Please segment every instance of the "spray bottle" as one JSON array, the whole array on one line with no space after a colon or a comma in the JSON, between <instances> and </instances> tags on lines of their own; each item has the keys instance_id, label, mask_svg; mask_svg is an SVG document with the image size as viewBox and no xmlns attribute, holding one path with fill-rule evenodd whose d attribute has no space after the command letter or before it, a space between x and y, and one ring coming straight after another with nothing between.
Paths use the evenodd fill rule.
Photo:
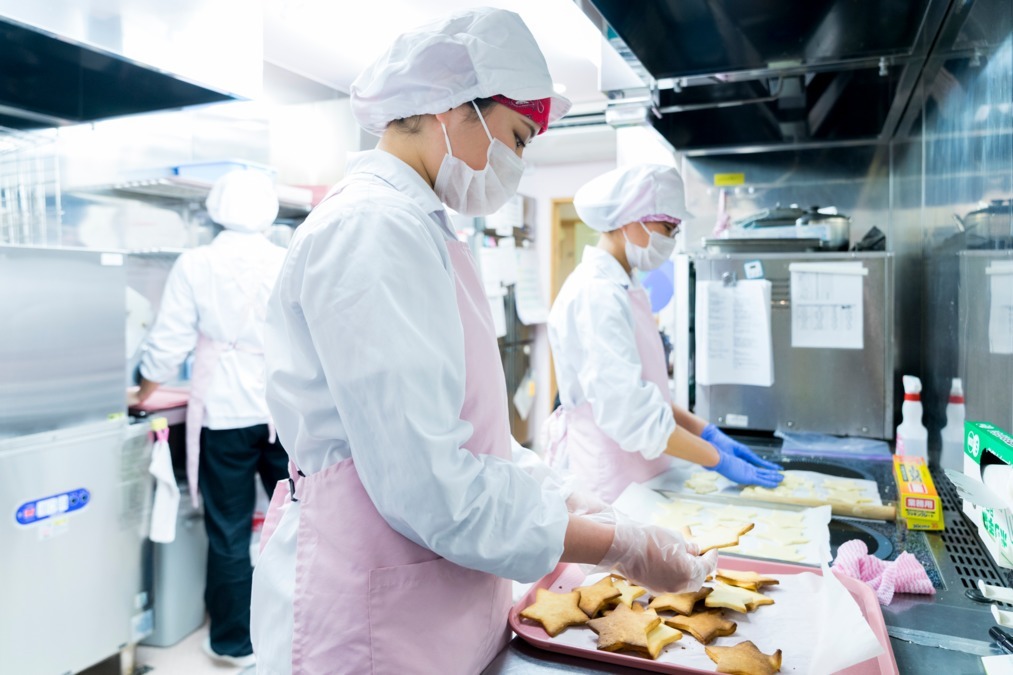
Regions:
<instances>
[{"instance_id":1,"label":"spray bottle","mask_svg":"<svg viewBox=\"0 0 1013 675\"><path fill-rule=\"evenodd\" d=\"M951 390L946 411L946 424L941 433L941 452L940 463L941 467L959 471L963 471L964 445L964 432L965 410L962 382L959 378L953 378Z\"/></svg>"},{"instance_id":2,"label":"spray bottle","mask_svg":"<svg viewBox=\"0 0 1013 675\"><path fill-rule=\"evenodd\" d=\"M927 430L922 423L923 409L920 396L922 386L919 377L905 375L902 379L905 392L902 408L902 423L896 428L896 455L918 456L927 459Z\"/></svg>"}]
</instances>

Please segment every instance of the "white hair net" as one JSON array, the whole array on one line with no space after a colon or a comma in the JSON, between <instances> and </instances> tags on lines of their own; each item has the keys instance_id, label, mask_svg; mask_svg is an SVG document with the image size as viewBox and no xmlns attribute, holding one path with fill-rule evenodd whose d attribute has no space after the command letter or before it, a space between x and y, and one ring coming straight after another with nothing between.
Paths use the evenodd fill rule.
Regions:
<instances>
[{"instance_id":1,"label":"white hair net","mask_svg":"<svg viewBox=\"0 0 1013 675\"><path fill-rule=\"evenodd\" d=\"M677 170L669 166L648 164L616 169L591 180L579 189L574 198L574 205L581 220L593 229L603 232L612 231L628 223L641 220L648 216L661 216L683 220L691 216L685 205L685 193L682 179Z\"/></svg>"},{"instance_id":2,"label":"white hair net","mask_svg":"<svg viewBox=\"0 0 1013 675\"><path fill-rule=\"evenodd\" d=\"M528 28L517 13L495 8L479 8L456 14L399 36L385 53L363 71L353 82L350 89L351 109L359 124L369 132L380 136L391 121L416 115L441 113L473 100L498 95L521 101L551 98L550 122L562 117L570 108L570 101L554 93L553 84L543 55Z\"/></svg>"},{"instance_id":3,"label":"white hair net","mask_svg":"<svg viewBox=\"0 0 1013 675\"><path fill-rule=\"evenodd\" d=\"M229 172L218 179L213 186L206 200L206 207L212 220L228 229L243 232L259 232L264 230L274 222L279 210L279 204L272 179L261 171L245 169L240 169Z\"/></svg>"}]
</instances>

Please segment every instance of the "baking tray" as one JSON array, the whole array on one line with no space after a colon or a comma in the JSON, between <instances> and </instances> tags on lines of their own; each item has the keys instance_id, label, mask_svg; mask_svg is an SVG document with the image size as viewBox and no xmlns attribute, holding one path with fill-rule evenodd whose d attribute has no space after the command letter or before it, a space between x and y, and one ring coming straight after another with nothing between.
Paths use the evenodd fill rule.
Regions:
<instances>
[{"instance_id":1,"label":"baking tray","mask_svg":"<svg viewBox=\"0 0 1013 675\"><path fill-rule=\"evenodd\" d=\"M538 588L550 589L556 592L568 592L583 582L585 575L578 565L560 564L555 570L534 584L520 601L513 606L509 614L509 623L513 631L526 642L545 650L652 672L669 673L714 673L714 671L654 661L643 657L572 646L552 640L540 625L523 622L519 613L533 602ZM858 603L864 617L885 651L877 657L839 671L836 675L899 675L880 605L872 589L860 582L840 575L835 575ZM719 559L719 568L746 571L752 570L765 574L822 573L821 569L749 558L735 558L724 556Z\"/></svg>"}]
</instances>

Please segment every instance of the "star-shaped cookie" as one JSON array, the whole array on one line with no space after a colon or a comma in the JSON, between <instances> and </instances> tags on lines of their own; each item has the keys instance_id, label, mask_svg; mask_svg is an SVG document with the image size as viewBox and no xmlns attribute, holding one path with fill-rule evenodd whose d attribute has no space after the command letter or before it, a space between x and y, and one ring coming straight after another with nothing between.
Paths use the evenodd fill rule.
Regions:
<instances>
[{"instance_id":1,"label":"star-shaped cookie","mask_svg":"<svg viewBox=\"0 0 1013 675\"><path fill-rule=\"evenodd\" d=\"M636 611L625 605L620 604L616 609L604 616L588 621L587 624L598 636L597 648L606 651L616 651L624 649L649 653L648 633L656 627L662 620L654 612Z\"/></svg>"},{"instance_id":2,"label":"star-shaped cookie","mask_svg":"<svg viewBox=\"0 0 1013 675\"><path fill-rule=\"evenodd\" d=\"M772 675L780 671L781 661L781 649L776 650L772 655L763 654L751 641L745 641L731 647L705 647L706 654L717 664L717 672L732 675Z\"/></svg>"},{"instance_id":3,"label":"star-shaped cookie","mask_svg":"<svg viewBox=\"0 0 1013 675\"><path fill-rule=\"evenodd\" d=\"M745 613L753 610L762 605L774 604L774 600L760 593L743 588L736 587L717 581L714 585L714 591L705 598L705 606L712 608L726 608Z\"/></svg>"},{"instance_id":4,"label":"star-shaped cookie","mask_svg":"<svg viewBox=\"0 0 1013 675\"><path fill-rule=\"evenodd\" d=\"M685 537L699 546L701 555L714 548L725 548L739 545L739 538L753 529L754 523L746 523L734 528L721 526L713 527L705 531L700 530L695 535L691 527L684 527L682 531Z\"/></svg>"},{"instance_id":5,"label":"star-shaped cookie","mask_svg":"<svg viewBox=\"0 0 1013 675\"><path fill-rule=\"evenodd\" d=\"M773 528L803 528L805 521L803 513L784 511L775 511L763 516L762 520Z\"/></svg>"},{"instance_id":6,"label":"star-shaped cookie","mask_svg":"<svg viewBox=\"0 0 1013 675\"><path fill-rule=\"evenodd\" d=\"M693 613L694 607L698 601L707 597L714 590L709 587L702 587L699 591L687 593L664 593L657 596L652 599L648 606L658 611L673 611L683 615L689 615Z\"/></svg>"},{"instance_id":7,"label":"star-shaped cookie","mask_svg":"<svg viewBox=\"0 0 1013 675\"><path fill-rule=\"evenodd\" d=\"M758 591L761 587L769 585L778 585L780 580L770 577L766 577L754 571L743 571L722 569L718 569L715 575L718 580L727 584L754 591Z\"/></svg>"},{"instance_id":8,"label":"star-shaped cookie","mask_svg":"<svg viewBox=\"0 0 1013 675\"><path fill-rule=\"evenodd\" d=\"M663 622L659 622L657 626L649 631L647 635L648 651L652 659L657 660L661 653L664 647L682 638L682 632L669 626ZM655 610L647 609L645 614L657 616Z\"/></svg>"},{"instance_id":9,"label":"star-shaped cookie","mask_svg":"<svg viewBox=\"0 0 1013 675\"><path fill-rule=\"evenodd\" d=\"M804 544L810 541L802 530L781 528L775 529L769 528L764 532L757 535L782 546Z\"/></svg>"},{"instance_id":10,"label":"star-shaped cookie","mask_svg":"<svg viewBox=\"0 0 1013 675\"><path fill-rule=\"evenodd\" d=\"M608 601L621 596L621 591L613 585L613 576L606 576L594 584L573 589L580 593L579 607L589 618L593 618L607 605Z\"/></svg>"},{"instance_id":11,"label":"star-shaped cookie","mask_svg":"<svg viewBox=\"0 0 1013 675\"><path fill-rule=\"evenodd\" d=\"M613 598L610 602L612 604L620 604L625 606L631 608L635 599L640 597L647 592L645 588L630 584L625 578L617 575L613 575L613 585L621 592L618 596Z\"/></svg>"},{"instance_id":12,"label":"star-shaped cookie","mask_svg":"<svg viewBox=\"0 0 1013 675\"><path fill-rule=\"evenodd\" d=\"M721 610L710 610L687 616L677 616L665 619L665 623L671 627L687 632L704 645L708 644L717 637L730 635L734 633L737 627L736 623L723 618Z\"/></svg>"},{"instance_id":13,"label":"star-shaped cookie","mask_svg":"<svg viewBox=\"0 0 1013 675\"><path fill-rule=\"evenodd\" d=\"M580 593L576 591L565 593L554 593L545 589L539 588L536 594L536 601L520 612L521 616L541 623L546 632L553 638L569 626L587 623L588 617L578 606Z\"/></svg>"}]
</instances>

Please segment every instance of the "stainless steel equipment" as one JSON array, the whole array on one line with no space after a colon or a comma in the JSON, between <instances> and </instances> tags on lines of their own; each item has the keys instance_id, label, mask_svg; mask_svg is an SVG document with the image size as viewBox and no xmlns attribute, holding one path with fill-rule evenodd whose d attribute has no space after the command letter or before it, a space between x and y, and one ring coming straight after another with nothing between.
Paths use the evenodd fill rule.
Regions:
<instances>
[{"instance_id":1,"label":"stainless steel equipment","mask_svg":"<svg viewBox=\"0 0 1013 675\"><path fill-rule=\"evenodd\" d=\"M894 347L893 343L894 297L893 255L885 253L798 253L794 254L756 254L702 255L694 259L697 282L721 280L725 274L745 278L744 264L757 260L761 262L766 278L772 282L772 302L771 323L775 383L770 387L739 385L696 385L696 410L701 416L726 427L730 421L747 420L743 428L771 431L780 429L882 438L893 438ZM868 271L863 288L863 349L792 348L792 334L790 264L794 262L832 262L837 261L861 262Z\"/></svg>"},{"instance_id":2,"label":"stainless steel equipment","mask_svg":"<svg viewBox=\"0 0 1013 675\"><path fill-rule=\"evenodd\" d=\"M126 410L124 379L126 273L122 254L93 251L0 246L0 312L6 327L0 331L0 438L8 438L105 420Z\"/></svg>"},{"instance_id":3,"label":"stainless steel equipment","mask_svg":"<svg viewBox=\"0 0 1013 675\"><path fill-rule=\"evenodd\" d=\"M817 228L822 228L825 232L822 237L825 248L836 251L847 250L850 242L850 219L844 215L838 214L822 213L819 206L812 206L806 213L797 219L796 225L804 227Z\"/></svg>"},{"instance_id":4,"label":"stainless steel equipment","mask_svg":"<svg viewBox=\"0 0 1013 675\"><path fill-rule=\"evenodd\" d=\"M970 232L989 239L1007 239L1013 232L1013 200L993 199L988 206L971 212L963 217L953 214L960 232Z\"/></svg>"},{"instance_id":5,"label":"stainless steel equipment","mask_svg":"<svg viewBox=\"0 0 1013 675\"><path fill-rule=\"evenodd\" d=\"M203 624L205 617L204 593L208 544L202 511L193 508L184 476L180 484L181 498L177 517L176 538L172 543L163 544L146 541L144 549L145 588L149 594L152 611L152 633L143 640L142 644L159 647L166 647L177 643L196 630ZM172 431L181 434L186 432L181 424Z\"/></svg>"},{"instance_id":6,"label":"stainless steel equipment","mask_svg":"<svg viewBox=\"0 0 1013 675\"><path fill-rule=\"evenodd\" d=\"M0 441L0 510L7 514L0 526L3 553L0 557L0 594L6 611L0 613L0 671L22 675L47 675L76 672L105 659L143 637L149 631L141 578L141 550L148 531L151 483L147 470L151 449L147 424L129 426L121 419L14 438Z\"/></svg>"},{"instance_id":7,"label":"stainless steel equipment","mask_svg":"<svg viewBox=\"0 0 1013 675\"><path fill-rule=\"evenodd\" d=\"M989 328L993 309L1002 312L1008 310L1001 306L993 308L991 300L991 275L987 272L996 262L1013 265L1013 250L991 251L978 250L959 252L960 290L958 333L959 357L959 372L963 380L967 420L987 421L1008 430L1013 430L1013 354L993 353L990 347ZM1000 276L1001 283L1013 284L1013 274ZM998 319L1010 320L1008 317L994 317Z\"/></svg>"}]
</instances>

